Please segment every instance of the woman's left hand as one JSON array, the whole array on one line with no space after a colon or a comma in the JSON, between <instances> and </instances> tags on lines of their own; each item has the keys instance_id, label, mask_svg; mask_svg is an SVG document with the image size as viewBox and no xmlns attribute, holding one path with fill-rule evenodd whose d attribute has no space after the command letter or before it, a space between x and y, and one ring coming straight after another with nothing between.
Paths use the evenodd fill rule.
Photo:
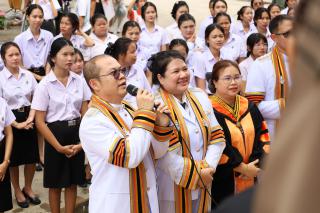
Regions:
<instances>
[{"instance_id":1,"label":"woman's left hand","mask_svg":"<svg viewBox=\"0 0 320 213\"><path fill-rule=\"evenodd\" d=\"M78 145L73 145L71 149L73 150L73 153L69 155L65 155L69 158L75 156L76 154L82 150L82 148L81 144L76 144Z\"/></svg>"},{"instance_id":2,"label":"woman's left hand","mask_svg":"<svg viewBox=\"0 0 320 213\"><path fill-rule=\"evenodd\" d=\"M6 162L4 162L0 164L0 182L2 182L5 176L8 165Z\"/></svg>"},{"instance_id":3,"label":"woman's left hand","mask_svg":"<svg viewBox=\"0 0 320 213\"><path fill-rule=\"evenodd\" d=\"M169 125L170 121L168 115L166 114L170 114L170 112L167 106L162 103L158 102L159 103L155 102L156 109L156 113L157 115L155 123L157 126L161 126L165 127Z\"/></svg>"}]
</instances>

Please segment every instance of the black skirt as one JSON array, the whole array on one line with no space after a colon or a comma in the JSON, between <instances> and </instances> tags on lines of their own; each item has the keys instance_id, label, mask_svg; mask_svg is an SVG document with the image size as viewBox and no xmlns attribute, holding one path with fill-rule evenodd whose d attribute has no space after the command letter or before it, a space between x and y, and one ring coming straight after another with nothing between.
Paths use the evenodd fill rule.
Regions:
<instances>
[{"instance_id":1,"label":"black skirt","mask_svg":"<svg viewBox=\"0 0 320 213\"><path fill-rule=\"evenodd\" d=\"M11 185L10 181L10 177L9 168L7 168L5 177L3 181L0 181L0 212L8 211L9 210L13 208L12 203ZM0 141L0 163L2 163L4 158L5 152L5 144L3 140L1 143Z\"/></svg>"},{"instance_id":2,"label":"black skirt","mask_svg":"<svg viewBox=\"0 0 320 213\"><path fill-rule=\"evenodd\" d=\"M44 172L44 188L64 188L69 187L72 185L77 185L84 184L85 180L84 169L84 153L82 150L72 157L68 158L63 154L57 152L53 146L52 146L46 141L45 145ZM80 144L79 133L80 119L67 122L69 121L59 121L48 124L48 126L51 131L62 146L76 144Z\"/></svg>"},{"instance_id":3,"label":"black skirt","mask_svg":"<svg viewBox=\"0 0 320 213\"><path fill-rule=\"evenodd\" d=\"M13 146L11 156L11 161L10 166L13 167L21 165L29 164L33 164L39 162L39 152L38 148L37 135L35 127L32 129L27 130L21 129L17 129L13 127L12 126L13 134ZM22 122L26 120L28 116L30 108L31 107L24 107L22 111L22 109L18 110L13 110L17 122Z\"/></svg>"}]
</instances>

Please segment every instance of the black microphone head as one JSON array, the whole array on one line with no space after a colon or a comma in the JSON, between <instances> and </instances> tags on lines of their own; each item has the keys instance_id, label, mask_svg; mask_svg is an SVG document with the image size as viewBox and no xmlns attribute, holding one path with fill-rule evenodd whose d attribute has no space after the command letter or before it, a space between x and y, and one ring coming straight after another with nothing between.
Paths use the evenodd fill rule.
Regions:
<instances>
[{"instance_id":1,"label":"black microphone head","mask_svg":"<svg viewBox=\"0 0 320 213\"><path fill-rule=\"evenodd\" d=\"M126 90L130 95L135 96L137 95L138 89L137 87L131 84L129 84L126 89Z\"/></svg>"}]
</instances>

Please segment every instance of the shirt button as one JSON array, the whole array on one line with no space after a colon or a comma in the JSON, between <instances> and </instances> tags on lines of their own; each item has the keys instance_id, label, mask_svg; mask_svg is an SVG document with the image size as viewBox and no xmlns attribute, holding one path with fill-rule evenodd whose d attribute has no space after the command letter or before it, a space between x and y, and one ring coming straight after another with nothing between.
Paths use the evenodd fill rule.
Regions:
<instances>
[{"instance_id":1,"label":"shirt button","mask_svg":"<svg viewBox=\"0 0 320 213\"><path fill-rule=\"evenodd\" d=\"M196 152L200 152L200 150L202 149L198 148L197 147Z\"/></svg>"},{"instance_id":2,"label":"shirt button","mask_svg":"<svg viewBox=\"0 0 320 213\"><path fill-rule=\"evenodd\" d=\"M147 191L150 191L150 187L147 187Z\"/></svg>"},{"instance_id":3,"label":"shirt button","mask_svg":"<svg viewBox=\"0 0 320 213\"><path fill-rule=\"evenodd\" d=\"M127 113L125 113L124 116L127 117Z\"/></svg>"},{"instance_id":4,"label":"shirt button","mask_svg":"<svg viewBox=\"0 0 320 213\"><path fill-rule=\"evenodd\" d=\"M195 129L195 133L198 134L199 132L199 130L197 129Z\"/></svg>"}]
</instances>

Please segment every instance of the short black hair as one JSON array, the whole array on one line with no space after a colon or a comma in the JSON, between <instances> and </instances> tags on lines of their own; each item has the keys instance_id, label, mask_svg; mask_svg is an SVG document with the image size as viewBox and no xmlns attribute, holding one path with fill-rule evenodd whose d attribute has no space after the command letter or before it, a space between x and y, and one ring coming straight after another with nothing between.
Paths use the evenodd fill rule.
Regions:
<instances>
[{"instance_id":1,"label":"short black hair","mask_svg":"<svg viewBox=\"0 0 320 213\"><path fill-rule=\"evenodd\" d=\"M271 21L269 25L269 31L273 34L277 33L279 28L279 26L282 22L286 20L290 21L294 21L293 20L290 16L282 14L282 15L277 16L271 20Z\"/></svg>"},{"instance_id":2,"label":"short black hair","mask_svg":"<svg viewBox=\"0 0 320 213\"><path fill-rule=\"evenodd\" d=\"M120 55L126 55L130 44L132 43L136 44L130 39L125 37L120 37L114 42L116 43L108 43L108 47L105 50L104 54L109 55L118 60Z\"/></svg>"},{"instance_id":3,"label":"short black hair","mask_svg":"<svg viewBox=\"0 0 320 213\"><path fill-rule=\"evenodd\" d=\"M187 3L184 1L176 1L174 5L171 12L171 15L175 21L176 19L176 14L179 9L180 8L185 6L185 8L186 6L189 12L189 7Z\"/></svg>"},{"instance_id":4,"label":"short black hair","mask_svg":"<svg viewBox=\"0 0 320 213\"><path fill-rule=\"evenodd\" d=\"M105 15L100 13L97 13L93 15L90 19L90 23L93 27L94 26L97 20L100 19L104 19L107 23L108 21Z\"/></svg>"},{"instance_id":5,"label":"short black hair","mask_svg":"<svg viewBox=\"0 0 320 213\"><path fill-rule=\"evenodd\" d=\"M205 42L206 46L210 46L209 45L206 40L210 37L209 36L213 30L217 29L220 30L224 35L224 29L219 25L215 23L214 23L212 24L211 24L208 26L207 27L205 30Z\"/></svg>"},{"instance_id":6,"label":"short black hair","mask_svg":"<svg viewBox=\"0 0 320 213\"><path fill-rule=\"evenodd\" d=\"M217 23L220 17L227 17L231 25L231 19L230 15L229 15L225 12L220 12L217 14L216 15L213 20L214 23Z\"/></svg>"},{"instance_id":7,"label":"short black hair","mask_svg":"<svg viewBox=\"0 0 320 213\"><path fill-rule=\"evenodd\" d=\"M237 13L237 20L242 20L241 17L242 16L243 16L247 8L251 8L249 9L253 10L252 7L248 6L244 6L242 7L241 7L239 11Z\"/></svg>"},{"instance_id":8,"label":"short black hair","mask_svg":"<svg viewBox=\"0 0 320 213\"><path fill-rule=\"evenodd\" d=\"M139 24L135 21L132 21L130 20L128 21L123 25L122 36L126 36L125 35L129 27L133 27L131 28L137 27L141 33L141 28Z\"/></svg>"},{"instance_id":9,"label":"short black hair","mask_svg":"<svg viewBox=\"0 0 320 213\"><path fill-rule=\"evenodd\" d=\"M262 14L265 13L267 13L269 17L270 20L270 15L267 9L262 7L260 8L258 8L255 12L253 20L254 20L254 25L257 26L257 20L261 19L262 18Z\"/></svg>"},{"instance_id":10,"label":"short black hair","mask_svg":"<svg viewBox=\"0 0 320 213\"><path fill-rule=\"evenodd\" d=\"M156 5L151 2L146 2L141 8L141 16L143 19L144 21L145 19L145 14L148 7L153 7L156 13L156 17L157 15L157 10Z\"/></svg>"},{"instance_id":11,"label":"short black hair","mask_svg":"<svg viewBox=\"0 0 320 213\"><path fill-rule=\"evenodd\" d=\"M196 23L195 19L191 14L187 13L185 14L183 14L179 17L178 22L178 28L180 28L180 26L181 26L183 22L190 20L194 22L195 23Z\"/></svg>"},{"instance_id":12,"label":"short black hair","mask_svg":"<svg viewBox=\"0 0 320 213\"><path fill-rule=\"evenodd\" d=\"M77 15L73 13L65 13L62 15L60 21L63 17L67 17L69 20L71 24L72 28L72 32L73 34L77 31L75 30L78 30L80 25L79 23L79 19Z\"/></svg>"},{"instance_id":13,"label":"short black hair","mask_svg":"<svg viewBox=\"0 0 320 213\"><path fill-rule=\"evenodd\" d=\"M228 7L227 2L224 0L210 0L209 5L210 8L212 6L213 9L217 3L220 2L224 3L227 9Z\"/></svg>"},{"instance_id":14,"label":"short black hair","mask_svg":"<svg viewBox=\"0 0 320 213\"><path fill-rule=\"evenodd\" d=\"M267 38L262 34L260 33L253 33L247 38L247 42L246 42L248 49L247 55L248 57L252 54L252 50L253 50L255 44L256 44L262 40L267 46L268 44Z\"/></svg>"},{"instance_id":15,"label":"short black hair","mask_svg":"<svg viewBox=\"0 0 320 213\"><path fill-rule=\"evenodd\" d=\"M174 39L170 42L169 46L169 50L171 50L176 46L183 46L186 50L187 54L189 53L189 49L187 44L185 40L181 39Z\"/></svg>"},{"instance_id":16,"label":"short black hair","mask_svg":"<svg viewBox=\"0 0 320 213\"><path fill-rule=\"evenodd\" d=\"M10 42L5 42L5 43L1 45L1 51L0 49L1 57L2 59L5 65L6 65L5 56L6 53L9 48L12 47L12 46L17 48L21 56L21 51L19 47L15 42L9 41Z\"/></svg>"}]
</instances>

